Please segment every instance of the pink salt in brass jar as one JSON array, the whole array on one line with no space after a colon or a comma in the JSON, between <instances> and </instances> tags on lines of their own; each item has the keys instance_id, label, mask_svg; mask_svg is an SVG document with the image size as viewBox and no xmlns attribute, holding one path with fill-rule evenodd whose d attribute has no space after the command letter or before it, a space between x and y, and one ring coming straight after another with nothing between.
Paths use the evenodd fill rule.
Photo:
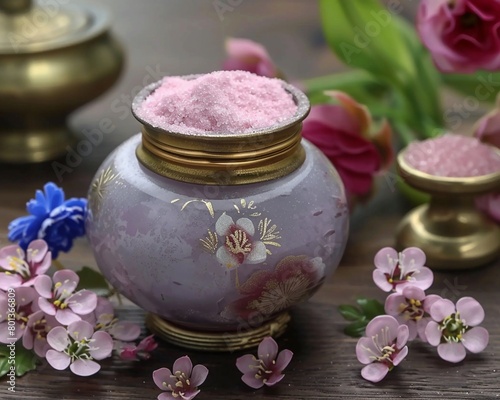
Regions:
<instances>
[{"instance_id":1,"label":"pink salt in brass jar","mask_svg":"<svg viewBox=\"0 0 500 400\"><path fill-rule=\"evenodd\" d=\"M290 318L287 309L308 299L335 270L343 254L348 234L348 209L341 179L331 164L317 148L301 137L302 122L310 108L307 97L295 87L280 81L282 87L293 99L297 107L293 116L276 125L246 133L210 132L200 135L187 134L158 128L138 116L142 102L160 86L161 82L146 86L134 100L133 113L143 125L142 133L130 138L109 155L97 172L89 192L89 211L86 223L88 236L98 265L106 277L119 292L150 313L147 321L149 328L171 342L190 348L221 351L246 348L257 344L264 336L282 334Z\"/></svg>"}]
</instances>

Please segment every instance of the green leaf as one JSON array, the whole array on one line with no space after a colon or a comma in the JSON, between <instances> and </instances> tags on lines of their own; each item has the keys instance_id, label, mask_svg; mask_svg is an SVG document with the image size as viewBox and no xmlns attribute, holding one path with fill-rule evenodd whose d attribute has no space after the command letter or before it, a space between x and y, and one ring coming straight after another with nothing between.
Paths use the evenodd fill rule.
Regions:
<instances>
[{"instance_id":1,"label":"green leaf","mask_svg":"<svg viewBox=\"0 0 500 400\"><path fill-rule=\"evenodd\" d=\"M415 99L414 105L418 106L418 110L413 109L412 112L417 114L416 118L426 118L432 120L435 126L443 126L443 114L441 104L440 92L441 76L433 64L431 56L420 40L413 26L409 22L398 16L394 16L394 21L401 35L412 55L413 63L417 72L417 82L408 82L407 87L407 93Z\"/></svg>"},{"instance_id":2,"label":"green leaf","mask_svg":"<svg viewBox=\"0 0 500 400\"><path fill-rule=\"evenodd\" d=\"M344 333L349 336L354 337L360 337L364 335L366 327L369 321L370 320L364 319L363 319L348 325L344 329Z\"/></svg>"},{"instance_id":3,"label":"green leaf","mask_svg":"<svg viewBox=\"0 0 500 400\"><path fill-rule=\"evenodd\" d=\"M481 101L488 102L494 102L499 92L500 94L500 72L494 73L492 72L482 71L477 73L465 75L459 74L442 74L442 79L445 84L458 91L466 95L471 96Z\"/></svg>"},{"instance_id":4,"label":"green leaf","mask_svg":"<svg viewBox=\"0 0 500 400\"><path fill-rule=\"evenodd\" d=\"M377 316L385 314L384 305L377 300L374 299L358 298L356 302L362 310L362 313L369 321Z\"/></svg>"},{"instance_id":5,"label":"green leaf","mask_svg":"<svg viewBox=\"0 0 500 400\"><path fill-rule=\"evenodd\" d=\"M15 345L15 350L11 350L7 345L0 345L0 377L4 376L14 368L16 376L21 376L30 371L36 369L39 360L33 351L27 350L18 342ZM11 352L15 353L15 357L11 357Z\"/></svg>"},{"instance_id":6,"label":"green leaf","mask_svg":"<svg viewBox=\"0 0 500 400\"><path fill-rule=\"evenodd\" d=\"M397 26L394 22L395 17L376 0L320 0L320 10L325 37L329 45L341 60L351 67L361 68L400 86L404 85L407 81L416 82L416 73L413 58Z\"/></svg>"},{"instance_id":7,"label":"green leaf","mask_svg":"<svg viewBox=\"0 0 500 400\"><path fill-rule=\"evenodd\" d=\"M338 310L343 317L348 321L356 321L363 317L363 315L359 309L353 306L349 305L339 305Z\"/></svg>"},{"instance_id":8,"label":"green leaf","mask_svg":"<svg viewBox=\"0 0 500 400\"><path fill-rule=\"evenodd\" d=\"M85 289L94 291L97 295L102 296L109 296L111 292L110 288L106 280L102 274L95 270L85 265L81 270L76 273L80 279L77 290Z\"/></svg>"}]
</instances>

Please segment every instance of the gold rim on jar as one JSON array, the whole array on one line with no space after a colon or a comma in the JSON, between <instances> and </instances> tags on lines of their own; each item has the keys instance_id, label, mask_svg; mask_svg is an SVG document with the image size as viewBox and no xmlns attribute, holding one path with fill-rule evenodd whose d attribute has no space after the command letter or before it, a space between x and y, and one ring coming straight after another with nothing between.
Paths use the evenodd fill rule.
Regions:
<instances>
[{"instance_id":1,"label":"gold rim on jar","mask_svg":"<svg viewBox=\"0 0 500 400\"><path fill-rule=\"evenodd\" d=\"M142 141L136 151L137 158L145 167L160 175L183 182L213 185L240 185L266 181L286 176L301 166L305 159L305 152L301 144L302 122L310 111L310 104L304 93L287 83L282 83L285 90L292 95L297 107L294 116L278 125L244 134L210 132L202 135L184 134L154 127L137 115L137 110L144 99L152 93L161 83L160 81L146 87L135 97L132 109L135 117L143 124L142 133ZM184 76L184 79L193 79L199 75Z\"/></svg>"}]
</instances>

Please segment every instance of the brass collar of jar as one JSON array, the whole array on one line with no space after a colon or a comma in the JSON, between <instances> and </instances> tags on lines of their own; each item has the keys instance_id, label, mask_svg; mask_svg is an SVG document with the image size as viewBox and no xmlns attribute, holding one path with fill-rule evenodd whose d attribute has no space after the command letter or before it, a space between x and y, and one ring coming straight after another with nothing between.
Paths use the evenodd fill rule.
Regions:
<instances>
[{"instance_id":1,"label":"brass collar of jar","mask_svg":"<svg viewBox=\"0 0 500 400\"><path fill-rule=\"evenodd\" d=\"M160 175L183 182L211 185L241 185L267 181L286 176L301 166L305 159L305 152L301 144L302 122L310 111L310 105L308 99L301 91L283 81L283 88L292 95L297 107L295 115L281 124L271 128L257 130L249 134L223 134L212 132L203 135L183 134L154 127L137 116L136 110L145 98L155 90L162 82L157 82L143 89L135 98L132 108L135 117L143 124L142 133L142 142L136 150L137 158L143 166ZM197 75L183 77L190 80Z\"/></svg>"}]
</instances>

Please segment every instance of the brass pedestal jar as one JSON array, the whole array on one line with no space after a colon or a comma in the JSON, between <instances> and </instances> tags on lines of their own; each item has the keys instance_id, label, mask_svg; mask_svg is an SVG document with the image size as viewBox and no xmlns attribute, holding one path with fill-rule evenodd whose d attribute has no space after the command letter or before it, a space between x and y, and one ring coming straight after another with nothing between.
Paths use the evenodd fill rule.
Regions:
<instances>
[{"instance_id":1,"label":"brass pedestal jar","mask_svg":"<svg viewBox=\"0 0 500 400\"><path fill-rule=\"evenodd\" d=\"M288 308L308 299L336 269L344 250L348 233L348 211L343 185L335 169L318 149L301 137L302 122L309 111L309 102L302 92L283 82L283 88L290 93L298 108L291 118L272 127L256 130L248 134L208 132L202 135L187 134L154 127L143 119L143 132L127 140L107 158L97 172L89 192L89 210L86 222L86 230L99 268L117 290L150 313L147 321L148 327L164 339L181 346L199 350L228 351L255 346L266 336L278 336L284 332L289 321ZM157 83L145 88L134 100L134 115L141 101L158 87Z\"/></svg>"},{"instance_id":2,"label":"brass pedestal jar","mask_svg":"<svg viewBox=\"0 0 500 400\"><path fill-rule=\"evenodd\" d=\"M421 248L426 253L428 266L435 269L447 269L452 270L473 268L485 265L500 256L500 227L482 213L476 208L474 200L476 196L500 189L500 172L480 176L459 178L434 176L418 170L409 165L405 158L405 149L398 155L397 162L398 170L403 179L414 188L430 194L431 198L429 203L419 206L406 215L397 229L397 246L399 250L414 246Z\"/></svg>"},{"instance_id":3,"label":"brass pedestal jar","mask_svg":"<svg viewBox=\"0 0 500 400\"><path fill-rule=\"evenodd\" d=\"M57 1L33 2L29 0L1 0L0 5L0 162L20 163L37 162L53 159L65 153L67 145L73 140L65 121L69 114L86 103L94 99L112 86L117 79L123 66L123 51L108 31L110 22L107 13L100 8L77 4L62 5Z\"/></svg>"}]
</instances>

